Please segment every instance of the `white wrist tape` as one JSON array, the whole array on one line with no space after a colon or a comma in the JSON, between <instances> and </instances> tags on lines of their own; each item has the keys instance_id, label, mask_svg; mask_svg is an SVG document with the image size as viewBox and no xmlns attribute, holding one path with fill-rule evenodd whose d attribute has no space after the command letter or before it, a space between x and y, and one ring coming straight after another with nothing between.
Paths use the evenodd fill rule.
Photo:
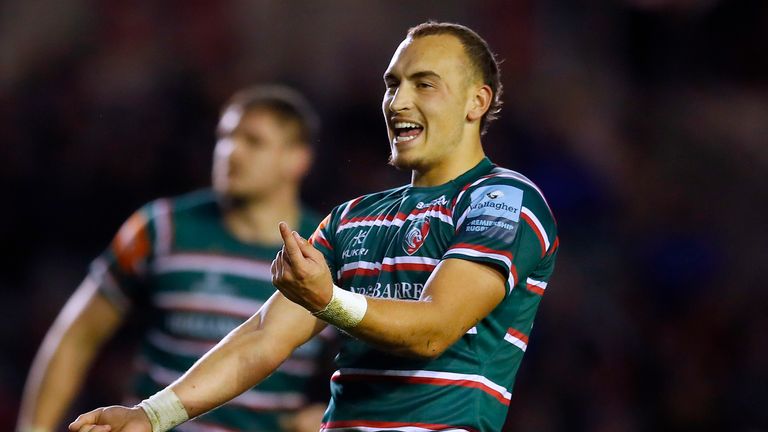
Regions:
<instances>
[{"instance_id":1,"label":"white wrist tape","mask_svg":"<svg viewBox=\"0 0 768 432\"><path fill-rule=\"evenodd\" d=\"M358 325L362 320L367 310L367 301L365 296L347 291L334 285L332 298L328 305L322 310L313 313L313 315L341 329L349 329Z\"/></svg>"},{"instance_id":2,"label":"white wrist tape","mask_svg":"<svg viewBox=\"0 0 768 432\"><path fill-rule=\"evenodd\" d=\"M177 395L169 388L165 388L149 398L144 400L138 404L144 411L147 415L152 426L152 432L165 432L182 423L189 419L188 413Z\"/></svg>"}]
</instances>

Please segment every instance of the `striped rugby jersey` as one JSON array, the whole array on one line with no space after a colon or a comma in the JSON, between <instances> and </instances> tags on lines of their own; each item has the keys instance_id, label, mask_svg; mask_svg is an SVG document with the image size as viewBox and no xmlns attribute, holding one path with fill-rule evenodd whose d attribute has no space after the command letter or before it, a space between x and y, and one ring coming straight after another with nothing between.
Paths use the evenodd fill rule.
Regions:
<instances>
[{"instance_id":1,"label":"striped rugby jersey","mask_svg":"<svg viewBox=\"0 0 768 432\"><path fill-rule=\"evenodd\" d=\"M140 314L152 317L142 341L133 397L144 399L171 383L228 333L255 313L276 290L271 283L270 265L281 245L248 244L237 240L226 230L213 193L209 191L200 191L172 199L161 199L148 204L131 216L118 232L111 245L92 265L89 277L98 281L102 294L121 309L147 307ZM327 378L333 371L330 365L333 351L322 337L334 337L330 330L302 346L267 379L228 404L185 424L178 426L176 430L197 432L254 431L279 431L279 416L308 404L308 392L315 389L315 377L321 374L324 384L317 398L327 402ZM299 230L309 235L320 220L304 210Z\"/></svg>"},{"instance_id":2,"label":"striped rugby jersey","mask_svg":"<svg viewBox=\"0 0 768 432\"><path fill-rule=\"evenodd\" d=\"M513 383L527 345L537 308L553 271L558 245L554 218L540 190L529 180L516 172L495 166L486 158L474 168L446 184L433 187L401 187L360 197L335 208L323 221L310 240L324 254L337 285L347 290L375 297L418 300L431 273L442 259L454 258L486 263L501 271L507 280L505 298L493 311L435 360L405 358L381 351L358 339L344 336L337 360L339 368L331 378L332 399L324 419L323 431L429 431L433 430L496 431L501 430L510 401Z\"/></svg>"}]
</instances>

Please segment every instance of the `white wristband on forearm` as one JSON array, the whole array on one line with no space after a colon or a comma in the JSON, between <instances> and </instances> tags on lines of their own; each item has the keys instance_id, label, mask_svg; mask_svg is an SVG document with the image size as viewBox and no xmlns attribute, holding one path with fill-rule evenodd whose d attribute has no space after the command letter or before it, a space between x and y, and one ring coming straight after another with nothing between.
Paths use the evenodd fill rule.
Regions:
<instances>
[{"instance_id":1,"label":"white wristband on forearm","mask_svg":"<svg viewBox=\"0 0 768 432\"><path fill-rule=\"evenodd\" d=\"M152 426L152 432L165 432L184 422L189 419L188 413L177 395L169 388L165 388L149 398L144 400L137 405L142 408L148 417Z\"/></svg>"},{"instance_id":2,"label":"white wristband on forearm","mask_svg":"<svg viewBox=\"0 0 768 432\"><path fill-rule=\"evenodd\" d=\"M343 330L352 328L358 325L362 320L367 310L367 301L365 296L347 291L334 285L332 298L328 305L322 310L313 313L313 315Z\"/></svg>"}]
</instances>

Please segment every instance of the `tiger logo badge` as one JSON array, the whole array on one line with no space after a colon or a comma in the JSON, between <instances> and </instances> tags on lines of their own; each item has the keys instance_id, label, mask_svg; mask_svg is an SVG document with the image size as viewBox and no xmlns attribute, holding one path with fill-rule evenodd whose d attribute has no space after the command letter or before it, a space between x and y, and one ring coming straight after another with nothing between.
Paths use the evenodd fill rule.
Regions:
<instances>
[{"instance_id":1,"label":"tiger logo badge","mask_svg":"<svg viewBox=\"0 0 768 432\"><path fill-rule=\"evenodd\" d=\"M430 223L429 218L423 218L413 222L405 236L403 248L408 255L412 255L420 249L429 233Z\"/></svg>"}]
</instances>

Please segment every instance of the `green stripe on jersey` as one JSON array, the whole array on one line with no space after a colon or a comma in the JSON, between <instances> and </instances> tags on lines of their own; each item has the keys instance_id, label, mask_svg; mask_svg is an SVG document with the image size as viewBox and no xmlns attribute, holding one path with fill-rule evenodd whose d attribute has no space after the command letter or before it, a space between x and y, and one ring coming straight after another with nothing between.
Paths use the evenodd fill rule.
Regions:
<instances>
[{"instance_id":1,"label":"green stripe on jersey","mask_svg":"<svg viewBox=\"0 0 768 432\"><path fill-rule=\"evenodd\" d=\"M151 254L132 272L120 265L119 251L109 250L98 259L91 276L102 282L102 290L108 298L123 297L135 305L149 304L154 312L141 348L140 373L136 379L135 396L142 398L148 397L177 378L218 341L256 312L275 291L271 283L270 263L282 245L263 245L243 243L234 238L224 227L219 208L212 193L206 191L151 203L139 211L147 221ZM318 363L327 350L321 338L315 338L303 346L274 373L259 385L234 402L199 418L200 422L237 430L260 431L278 431L278 416L305 405L311 380L319 371ZM299 232L308 237L320 219L303 211ZM113 280L111 289L106 280Z\"/></svg>"}]
</instances>

